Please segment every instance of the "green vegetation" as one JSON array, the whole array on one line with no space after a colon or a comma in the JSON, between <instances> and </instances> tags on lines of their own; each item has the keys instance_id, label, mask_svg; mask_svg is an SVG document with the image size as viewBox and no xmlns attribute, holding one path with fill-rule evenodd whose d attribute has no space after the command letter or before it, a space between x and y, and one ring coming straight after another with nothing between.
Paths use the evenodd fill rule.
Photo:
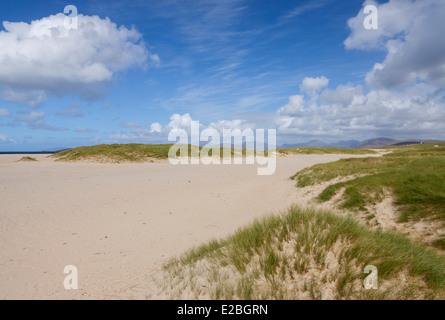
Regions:
<instances>
[{"instance_id":1,"label":"green vegetation","mask_svg":"<svg viewBox=\"0 0 445 320\"><path fill-rule=\"evenodd\" d=\"M143 162L152 159L167 159L169 151L173 144L152 145L148 144L117 144L107 145L103 144L89 147L80 147L56 153L51 156L59 161L83 161L88 160L104 162ZM203 152L207 155L212 156L212 149L209 150L199 147L188 145L188 156L196 156ZM229 151L232 157L235 156L249 156L256 155L256 151L248 150L244 149L240 150L232 150ZM220 157L223 157L224 148L220 148ZM266 151L264 156L268 156L268 152ZM178 156L180 155L179 151L175 154Z\"/></svg>"},{"instance_id":2,"label":"green vegetation","mask_svg":"<svg viewBox=\"0 0 445 320\"><path fill-rule=\"evenodd\" d=\"M212 242L192 250L180 257L169 262L165 267L168 291L174 293L172 297L187 298L235 299L404 299L420 298L425 299L443 298L445 291L445 257L439 255L433 250L412 242L404 236L390 232L372 231L351 218L338 216L329 212L293 207L286 213L279 216L269 216L241 229L226 239ZM379 290L365 290L362 283L366 276L363 271L366 265L374 265L378 268Z\"/></svg>"},{"instance_id":3,"label":"green vegetation","mask_svg":"<svg viewBox=\"0 0 445 320\"><path fill-rule=\"evenodd\" d=\"M174 298L219 299L445 299L445 257L437 250L409 239L410 233L406 236L395 232L369 228L368 223L324 210L293 208L280 216L269 216L235 232L232 236L222 240L215 240L189 251L165 265L165 288ZM400 221L426 219L439 222L443 227L445 218L445 146L417 145L386 148L392 152L379 157L355 158L317 165L299 172L292 177L300 188L331 181L318 197L318 201L326 201L342 191L341 207L357 211L367 211L370 205L380 202L390 192L400 213ZM365 278L364 267L372 264L377 267L379 288L375 290L365 290L363 284ZM437 248L445 249L445 238L435 238L431 244ZM373 219L374 215L368 211L365 218Z\"/></svg>"},{"instance_id":4,"label":"green vegetation","mask_svg":"<svg viewBox=\"0 0 445 320\"><path fill-rule=\"evenodd\" d=\"M63 151L52 155L55 159L62 161L94 160L108 162L140 162L145 161L151 158L160 159L164 159L168 157L168 152L171 146L170 144L159 145L137 144L120 144L104 145L105 144L88 147L80 147L73 149Z\"/></svg>"},{"instance_id":5,"label":"green vegetation","mask_svg":"<svg viewBox=\"0 0 445 320\"><path fill-rule=\"evenodd\" d=\"M38 160L32 157L26 156L24 157L23 157L19 160L18 161L18 162L22 161L29 162L34 162Z\"/></svg>"},{"instance_id":6,"label":"green vegetation","mask_svg":"<svg viewBox=\"0 0 445 320\"><path fill-rule=\"evenodd\" d=\"M394 197L394 205L398 208L400 215L400 223L412 220L416 221L422 218L437 219L445 222L445 144L435 148L429 144L411 146L393 147L389 148L392 152L381 157L344 159L336 162L316 165L298 172L291 178L297 180L297 187L303 187L313 185L339 178L351 178L350 180L334 183L325 188L317 199L322 202L327 201L340 191L344 190L341 207L351 209L366 211L366 206L380 202L386 191L390 191Z\"/></svg>"},{"instance_id":7,"label":"green vegetation","mask_svg":"<svg viewBox=\"0 0 445 320\"><path fill-rule=\"evenodd\" d=\"M375 154L378 152L368 149L355 149L333 148L317 148L301 147L296 148L278 149L279 153L284 154L343 154L360 155L371 154Z\"/></svg>"}]
</instances>

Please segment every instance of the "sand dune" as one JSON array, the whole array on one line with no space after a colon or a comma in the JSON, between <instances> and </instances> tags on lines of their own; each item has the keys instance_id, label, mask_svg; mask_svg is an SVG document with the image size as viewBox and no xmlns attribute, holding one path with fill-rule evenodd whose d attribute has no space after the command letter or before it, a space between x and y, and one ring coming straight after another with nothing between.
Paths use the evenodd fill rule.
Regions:
<instances>
[{"instance_id":1,"label":"sand dune","mask_svg":"<svg viewBox=\"0 0 445 320\"><path fill-rule=\"evenodd\" d=\"M276 173L271 176L257 176L256 165L185 165L173 166L167 162L130 164L62 163L47 159L45 155L32 155L38 162L16 162L24 155L0 155L0 299L77 299L160 298L151 279L166 260L208 240L225 236L259 216L287 209L292 203L298 203L297 191L289 177L299 170L317 163L333 161L352 156L328 155L314 155L282 157L278 159ZM79 272L79 289L68 291L63 288L64 275L63 270L66 265L75 265Z\"/></svg>"}]
</instances>

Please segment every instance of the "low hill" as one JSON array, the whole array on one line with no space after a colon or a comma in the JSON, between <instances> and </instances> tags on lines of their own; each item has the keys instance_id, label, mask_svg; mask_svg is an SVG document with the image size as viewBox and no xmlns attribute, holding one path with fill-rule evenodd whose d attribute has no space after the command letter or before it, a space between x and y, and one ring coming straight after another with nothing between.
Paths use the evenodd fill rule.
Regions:
<instances>
[{"instance_id":1,"label":"low hill","mask_svg":"<svg viewBox=\"0 0 445 320\"><path fill-rule=\"evenodd\" d=\"M38 160L32 157L26 156L24 157L23 157L19 160L16 162L34 162Z\"/></svg>"},{"instance_id":2,"label":"low hill","mask_svg":"<svg viewBox=\"0 0 445 320\"><path fill-rule=\"evenodd\" d=\"M278 149L279 154L344 154L359 155L372 154L376 154L376 152L372 150L368 149L355 149L333 148L315 148L303 147L294 148Z\"/></svg>"},{"instance_id":3,"label":"low hill","mask_svg":"<svg viewBox=\"0 0 445 320\"><path fill-rule=\"evenodd\" d=\"M59 161L85 161L112 162L143 162L152 159L167 159L169 150L172 145L170 144L159 145L141 144L117 144L107 145L104 144L100 145L85 147L80 147L59 152L50 156Z\"/></svg>"},{"instance_id":4,"label":"low hill","mask_svg":"<svg viewBox=\"0 0 445 320\"><path fill-rule=\"evenodd\" d=\"M368 139L363 141L353 140L343 140L331 142L327 143L319 140L314 140L307 142L294 143L281 145L282 149L291 148L307 147L312 148L376 148L383 147L391 145L405 145L423 143L440 143L445 141L430 139L412 139L400 140L383 137L378 138Z\"/></svg>"},{"instance_id":5,"label":"low hill","mask_svg":"<svg viewBox=\"0 0 445 320\"><path fill-rule=\"evenodd\" d=\"M376 139L372 139L366 140L357 145L358 148L375 148L388 146L395 145L401 145L399 146L406 145L428 143L440 143L444 142L440 140L424 139L416 139L398 140L387 138L374 138Z\"/></svg>"},{"instance_id":6,"label":"low hill","mask_svg":"<svg viewBox=\"0 0 445 320\"><path fill-rule=\"evenodd\" d=\"M313 141L289 144L284 144L280 147L284 149L289 148L307 147L312 148L356 148L356 146L360 144L360 141L356 140L343 140L335 142L330 143L326 143L322 141L316 140L311 140Z\"/></svg>"},{"instance_id":7,"label":"low hill","mask_svg":"<svg viewBox=\"0 0 445 320\"><path fill-rule=\"evenodd\" d=\"M390 145L398 142L396 141L398 140L387 138L382 137L380 138L369 139L364 141L357 145L358 148L365 148L380 147Z\"/></svg>"},{"instance_id":8,"label":"low hill","mask_svg":"<svg viewBox=\"0 0 445 320\"><path fill-rule=\"evenodd\" d=\"M143 162L158 159L168 159L169 150L174 144L158 144L154 145L150 144L104 144L100 145L75 148L56 153L50 156L58 161L87 161L115 163L126 162ZM230 149L229 153L232 157L239 156L251 156L256 155L256 151L252 150L248 150L244 149ZM212 150L200 147L192 148L192 145L188 145L188 156L197 155L204 151L207 156L207 153L212 156ZM223 157L225 148L220 148L220 156ZM263 155L268 156L268 150ZM179 151L177 155L179 156Z\"/></svg>"}]
</instances>

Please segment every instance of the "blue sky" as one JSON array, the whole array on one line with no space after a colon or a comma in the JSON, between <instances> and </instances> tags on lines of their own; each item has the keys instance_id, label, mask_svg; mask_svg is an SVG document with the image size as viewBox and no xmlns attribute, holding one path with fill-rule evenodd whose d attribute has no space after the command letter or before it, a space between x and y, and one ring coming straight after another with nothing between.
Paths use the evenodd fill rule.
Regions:
<instances>
[{"instance_id":1,"label":"blue sky","mask_svg":"<svg viewBox=\"0 0 445 320\"><path fill-rule=\"evenodd\" d=\"M131 142L164 143L170 129L189 125L191 119L199 121L204 127L225 128L276 128L278 135L278 144L307 141L314 139L329 141L348 139L362 139L384 136L395 138L445 138L445 100L444 96L445 52L444 40L431 30L444 30L443 22L434 15L445 13L443 1L368 1L346 0L292 1L197 0L191 1L1 1L0 6L0 22L21 23L4 25L0 28L0 121L0 151L33 150L51 149L103 143L126 143ZM379 10L379 30L364 30L362 22L364 18L363 7L373 3ZM65 33L61 14L67 4L77 6L79 28ZM413 10L417 10L417 16L410 16ZM430 40L421 37L428 32ZM402 59L396 55L404 51Z\"/></svg>"}]
</instances>

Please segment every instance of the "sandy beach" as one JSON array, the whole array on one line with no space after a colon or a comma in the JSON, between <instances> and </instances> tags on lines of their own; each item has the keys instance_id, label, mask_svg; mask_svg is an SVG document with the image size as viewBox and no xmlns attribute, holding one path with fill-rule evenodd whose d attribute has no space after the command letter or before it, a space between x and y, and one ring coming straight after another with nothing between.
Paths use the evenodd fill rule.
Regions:
<instances>
[{"instance_id":1,"label":"sandy beach","mask_svg":"<svg viewBox=\"0 0 445 320\"><path fill-rule=\"evenodd\" d=\"M343 155L312 155L281 157L277 159L277 170L273 176L257 176L257 165L171 165L168 161L156 163L122 164L78 163L55 162L44 155L33 155L38 162L17 162L23 155L0 155L0 299L143 299L160 298L152 279L164 262L192 247L214 238L222 237L266 214L279 212L298 202L297 191L289 177L301 169L316 164L351 157ZM79 289L69 291L64 289L63 282L66 275L63 271L66 265L75 265L79 272Z\"/></svg>"}]
</instances>

